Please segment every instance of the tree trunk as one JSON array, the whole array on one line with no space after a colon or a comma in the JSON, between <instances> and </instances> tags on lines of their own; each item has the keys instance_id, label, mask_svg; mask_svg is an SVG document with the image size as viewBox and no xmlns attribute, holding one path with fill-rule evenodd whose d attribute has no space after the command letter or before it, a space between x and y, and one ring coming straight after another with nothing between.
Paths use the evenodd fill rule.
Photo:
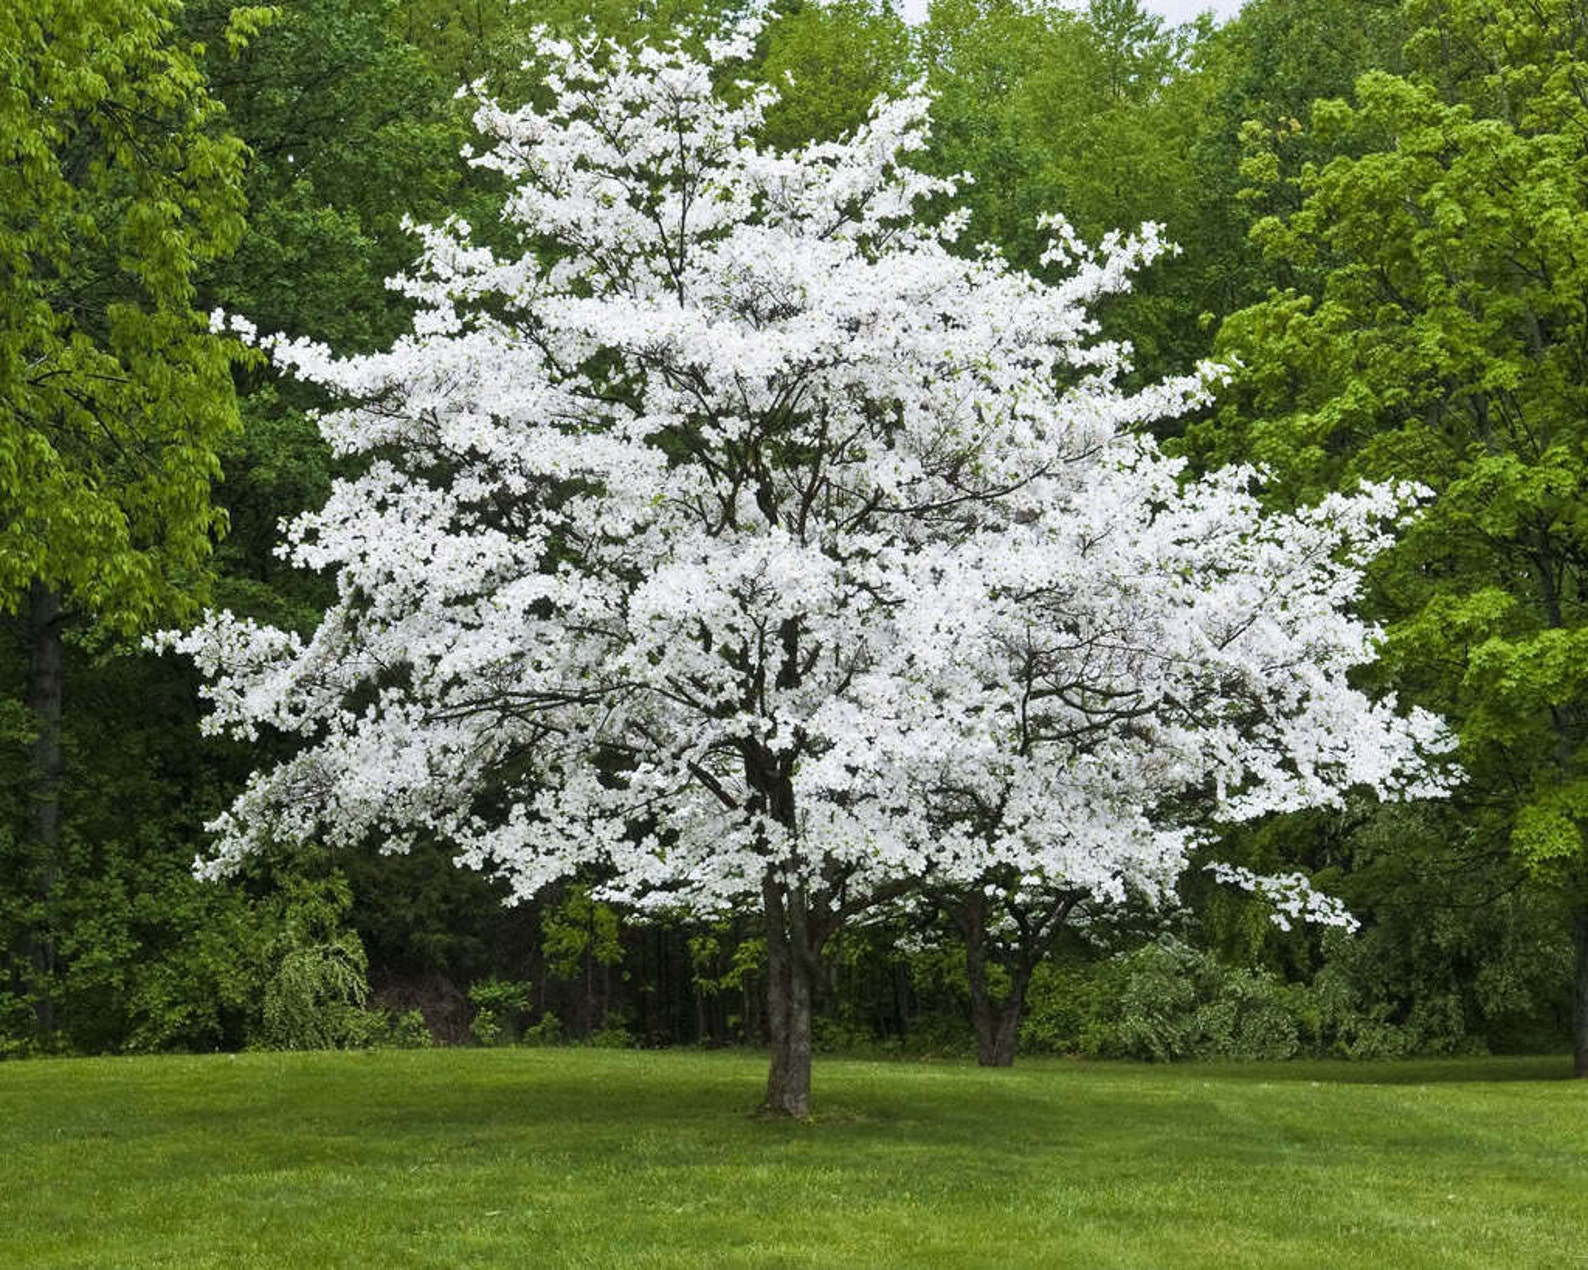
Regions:
<instances>
[{"instance_id":1,"label":"tree trunk","mask_svg":"<svg viewBox=\"0 0 1588 1270\"><path fill-rule=\"evenodd\" d=\"M771 1057L766 1095L759 1111L766 1116L802 1118L810 1115L813 987L819 951L811 939L807 897L802 888L786 886L770 868L763 882L768 951L767 1020Z\"/></svg>"},{"instance_id":2,"label":"tree trunk","mask_svg":"<svg viewBox=\"0 0 1588 1270\"><path fill-rule=\"evenodd\" d=\"M1012 907L1007 911L1019 936L1008 939L989 938L988 900L985 888L972 886L949 910L965 941L967 976L971 995L973 1024L976 1028L979 1065L991 1067L1012 1067L1027 992L1035 971L1081 896L1075 894L1057 894L1045 909L1026 910ZM989 974L989 962L993 957L1009 979L1009 989L1001 996L994 994Z\"/></svg>"},{"instance_id":3,"label":"tree trunk","mask_svg":"<svg viewBox=\"0 0 1588 1270\"><path fill-rule=\"evenodd\" d=\"M977 1039L978 1064L985 1067L1011 1067L1014 1062L1016 1043L1023 1012L1024 998L1032 972L1024 962L1005 968L1011 979L1010 990L1002 997L995 996L989 983L983 914L975 914L966 928L967 970L972 1002L972 1013Z\"/></svg>"},{"instance_id":4,"label":"tree trunk","mask_svg":"<svg viewBox=\"0 0 1588 1270\"><path fill-rule=\"evenodd\" d=\"M1588 907L1577 907L1572 914L1575 940L1575 974L1573 1019L1574 1047L1574 1070L1577 1078L1588 1079Z\"/></svg>"},{"instance_id":5,"label":"tree trunk","mask_svg":"<svg viewBox=\"0 0 1588 1270\"><path fill-rule=\"evenodd\" d=\"M1022 1014L1023 1003L1016 994L1001 1001L984 1003L975 1010L978 1065L985 1067L1013 1067L1017 1037Z\"/></svg>"},{"instance_id":6,"label":"tree trunk","mask_svg":"<svg viewBox=\"0 0 1588 1270\"><path fill-rule=\"evenodd\" d=\"M592 902L592 916L589 929L586 933L587 940L583 955L583 998L581 1008L581 1035L587 1039L595 1033L597 1016L594 975L595 968L593 951L595 938Z\"/></svg>"},{"instance_id":7,"label":"tree trunk","mask_svg":"<svg viewBox=\"0 0 1588 1270\"><path fill-rule=\"evenodd\" d=\"M56 1029L52 991L56 965L54 911L61 845L60 797L63 771L61 732L63 689L63 651L61 603L59 595L36 583L28 595L28 625L30 660L25 700L38 730L32 753L30 832L35 863L33 891L40 913L29 934L29 951L32 974L31 988L40 1037L49 1037Z\"/></svg>"}]
</instances>

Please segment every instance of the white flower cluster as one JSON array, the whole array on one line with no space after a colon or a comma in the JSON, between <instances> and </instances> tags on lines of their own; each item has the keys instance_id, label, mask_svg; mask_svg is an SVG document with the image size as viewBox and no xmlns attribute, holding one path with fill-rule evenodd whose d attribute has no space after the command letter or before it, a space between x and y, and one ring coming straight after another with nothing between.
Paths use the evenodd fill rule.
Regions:
<instances>
[{"instance_id":1,"label":"white flower cluster","mask_svg":"<svg viewBox=\"0 0 1588 1270\"><path fill-rule=\"evenodd\" d=\"M581 864L605 868L614 892L640 902L721 907L759 893L767 876L823 894L834 911L910 878L969 882L996 868L1104 898L1167 888L1184 866L1189 838L1169 810L1185 798L1233 819L1334 801L1356 784L1396 797L1439 792L1427 759L1448 745L1437 719L1364 698L1347 674L1372 658L1375 632L1349 614L1361 570L1414 492L1379 487L1291 518L1261 512L1245 469L1191 482L1140 430L1202 398L1195 376L1128 393L1117 385L1125 350L1099 339L1086 307L1165 247L1154 229L1089 250L1055 219L1052 284L949 249L964 217L920 215L954 186L909 167L926 140L927 101L919 93L880 103L855 137L778 154L754 143L768 91L714 92L720 69L676 47L629 49L540 38L547 106L479 105L485 164L508 177L512 255L481 245L461 221L422 229L423 257L397 284L422 306L415 333L380 355L343 359L305 342L265 341L279 363L350 403L322 423L337 451L368 462L287 531L286 557L337 577L337 601L307 642L217 613L195 632L163 637L206 671L213 726L251 739L263 725L301 736L298 756L258 774L220 823L214 873L271 839L381 840L395 850L422 833L454 842L462 862L502 872L522 896Z\"/></svg>"},{"instance_id":2,"label":"white flower cluster","mask_svg":"<svg viewBox=\"0 0 1588 1270\"><path fill-rule=\"evenodd\" d=\"M1243 867L1215 861L1206 868L1220 882L1235 886L1267 901L1273 907L1269 919L1281 929L1288 931L1298 921L1356 931L1360 924L1340 899L1317 891L1303 874L1261 875Z\"/></svg>"}]
</instances>

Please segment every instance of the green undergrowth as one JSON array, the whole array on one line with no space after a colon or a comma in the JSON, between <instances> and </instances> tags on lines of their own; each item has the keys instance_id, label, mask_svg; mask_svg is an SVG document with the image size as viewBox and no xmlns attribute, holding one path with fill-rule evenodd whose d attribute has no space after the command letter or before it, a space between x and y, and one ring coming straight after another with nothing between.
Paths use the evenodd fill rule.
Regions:
<instances>
[{"instance_id":1,"label":"green undergrowth","mask_svg":"<svg viewBox=\"0 0 1588 1270\"><path fill-rule=\"evenodd\" d=\"M1391 1064L1154 1067L1045 1061L996 1072L963 1065L825 1061L817 1066L817 1116L799 1124L754 1119L764 1060L746 1053L478 1049L38 1061L0 1065L0 1266L675 1266L679 1267L1506 1266L1580 1264L1588 1221L1588 1084L1566 1080L1566 1059L1493 1059Z\"/></svg>"}]
</instances>

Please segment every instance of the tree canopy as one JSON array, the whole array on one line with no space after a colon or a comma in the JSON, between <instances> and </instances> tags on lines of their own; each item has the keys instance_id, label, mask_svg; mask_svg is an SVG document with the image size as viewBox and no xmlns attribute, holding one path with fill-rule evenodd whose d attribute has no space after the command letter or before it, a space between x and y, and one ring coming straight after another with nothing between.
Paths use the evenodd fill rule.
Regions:
<instances>
[{"instance_id":1,"label":"tree canopy","mask_svg":"<svg viewBox=\"0 0 1588 1270\"><path fill-rule=\"evenodd\" d=\"M1188 836L1172 800L1196 790L1231 820L1327 801L1360 784L1386 795L1438 792L1426 759L1443 745L1435 718L1371 703L1347 679L1372 653L1372 630L1348 615L1362 563L1381 550L1407 494L1385 485L1288 517L1261 514L1245 468L1189 484L1133 425L1182 410L1203 391L1195 377L1122 391L1117 345L1098 340L1085 308L1160 249L1150 234L1089 251L1062 220L1050 221L1052 282L950 250L964 217L923 218L925 203L955 188L909 165L924 143L925 98L881 99L854 135L783 152L754 143L770 93L714 88L721 69L750 52L751 33L707 43L709 62L681 48L539 39L550 105L480 103L481 163L506 175L517 253L492 251L457 220L425 230L422 263L399 281L420 306L415 332L383 354L342 359L304 341L268 340L274 359L352 401L323 423L332 444L365 464L288 534L297 562L336 573L339 598L310 640L220 614L174 643L210 674L211 724L251 737L263 726L305 738L298 755L257 775L222 823L219 870L277 839L402 844L432 832L527 896L581 864L597 868L607 892L643 906L718 911L757 897L767 922L773 1062L766 1106L782 1115L807 1112L814 958L845 919L932 876L969 884L996 866L1107 898L1164 893L1184 865Z\"/></svg>"},{"instance_id":2,"label":"tree canopy","mask_svg":"<svg viewBox=\"0 0 1588 1270\"><path fill-rule=\"evenodd\" d=\"M187 603L218 526L209 498L220 440L238 425L230 378L235 345L216 337L193 306L195 271L235 247L243 230L242 143L227 134L193 53L171 39L174 2L125 0L95 6L26 0L0 14L9 89L0 103L0 134L8 153L0 169L0 536L0 606L14 611L35 585L61 595L105 621L129 627Z\"/></svg>"},{"instance_id":3,"label":"tree canopy","mask_svg":"<svg viewBox=\"0 0 1588 1270\"><path fill-rule=\"evenodd\" d=\"M1283 178L1277 162L1252 169L1291 185L1295 211L1259 220L1253 239L1298 282L1226 321L1220 346L1245 364L1238 391L1210 430L1224 449L1270 465L1295 498L1311 498L1356 479L1418 478L1438 493L1427 513L1377 569L1374 606L1389 622L1387 667L1406 690L1455 721L1473 786L1464 794L1469 823L1571 894L1579 932L1579 1069L1588 1075L1588 867L1583 834L1588 798L1584 759L1583 475L1585 471L1583 261L1585 133L1577 87L1586 49L1581 22L1564 6L1508 6L1501 24L1492 6L1427 5L1408 76L1372 71L1357 80L1353 102L1318 102L1312 126L1334 157Z\"/></svg>"}]
</instances>

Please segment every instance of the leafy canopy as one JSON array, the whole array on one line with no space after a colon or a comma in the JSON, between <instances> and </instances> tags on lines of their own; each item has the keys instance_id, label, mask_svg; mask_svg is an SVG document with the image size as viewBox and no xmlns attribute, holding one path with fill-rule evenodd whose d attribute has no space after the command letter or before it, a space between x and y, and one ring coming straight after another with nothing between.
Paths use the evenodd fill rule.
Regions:
<instances>
[{"instance_id":1,"label":"leafy canopy","mask_svg":"<svg viewBox=\"0 0 1588 1270\"><path fill-rule=\"evenodd\" d=\"M218 441L237 423L229 373L237 345L214 336L193 306L195 270L234 247L242 231L241 143L224 133L193 52L171 41L173 4L165 0L116 0L90 5L57 0L19 0L0 11L0 46L8 87L0 100L0 474L0 608L14 609L35 582L126 628L178 610L220 524L208 501Z\"/></svg>"},{"instance_id":2,"label":"leafy canopy","mask_svg":"<svg viewBox=\"0 0 1588 1270\"><path fill-rule=\"evenodd\" d=\"M276 838L402 844L433 833L525 895L580 866L598 866L611 892L644 904L720 909L752 896L818 931L926 876L969 882L998 864L1112 898L1131 885L1158 894L1182 868L1190 835L1169 813L1172 798L1197 790L1229 818L1330 801L1357 783L1390 795L1438 790L1425 758L1443 744L1436 719L1367 700L1347 679L1373 652L1374 630L1349 615L1363 563L1381 549L1409 491L1379 486L1288 518L1261 513L1246 469L1192 483L1136 429L1200 397L1195 378L1122 391L1123 348L1097 338L1086 305L1127 287L1129 270L1162 250L1154 230L1088 251L1059 219L1048 221L1050 283L951 246L964 217L920 215L955 186L910 166L926 143L926 99L883 99L851 137L783 152L756 144L772 93L724 73L750 50L753 32L706 42L709 53L539 39L548 103L516 109L484 99L475 118L488 146L475 160L512 183L504 214L517 250L488 249L458 220L422 229L424 257L399 283L420 307L415 332L379 354L341 359L308 341L271 340L274 359L350 403L322 421L328 439L364 467L288 530L288 554L337 578L338 599L309 640L222 614L167 642L195 657L208 677L213 726L250 738L265 727L301 737L298 755L257 775L218 826L217 873Z\"/></svg>"},{"instance_id":3,"label":"leafy canopy","mask_svg":"<svg viewBox=\"0 0 1588 1270\"><path fill-rule=\"evenodd\" d=\"M1334 156L1282 176L1280 164L1255 165L1296 209L1259 220L1252 234L1266 255L1300 283L1228 319L1219 346L1245 364L1221 417L1199 433L1216 454L1241 454L1271 467L1288 497L1306 499L1353 481L1414 477L1435 489L1439 498L1375 572L1375 599L1389 625L1388 664L1408 692L1457 722L1476 803L1496 808L1519 858L1546 872L1583 877L1588 778L1583 766L1588 612L1584 605L1584 477L1588 456L1583 367L1588 335L1581 299L1588 282L1580 247L1588 194L1584 179L1585 134L1578 88L1588 64L1588 30L1572 7L1454 3L1417 6L1422 25L1407 47L1419 70L1403 77L1375 71L1357 79L1353 102L1318 102L1312 127Z\"/></svg>"}]
</instances>

